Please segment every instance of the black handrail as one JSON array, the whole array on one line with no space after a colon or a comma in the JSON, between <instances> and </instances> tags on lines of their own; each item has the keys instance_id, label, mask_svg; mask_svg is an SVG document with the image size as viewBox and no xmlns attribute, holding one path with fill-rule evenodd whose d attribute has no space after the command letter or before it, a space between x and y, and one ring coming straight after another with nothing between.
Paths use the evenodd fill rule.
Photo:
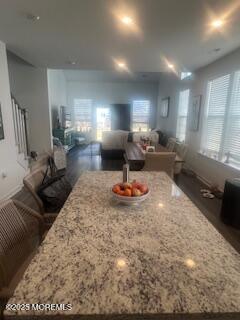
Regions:
<instances>
[{"instance_id":1,"label":"black handrail","mask_svg":"<svg viewBox=\"0 0 240 320\"><path fill-rule=\"evenodd\" d=\"M13 99L15 104L16 104L21 111L22 113L23 111L24 119L24 129L25 133L24 131L26 142L26 148L27 156L31 155L30 154L29 144L28 135L28 126L27 119L26 115L27 111L26 109L21 107L19 103L12 93L11 94L11 99Z\"/></svg>"}]
</instances>

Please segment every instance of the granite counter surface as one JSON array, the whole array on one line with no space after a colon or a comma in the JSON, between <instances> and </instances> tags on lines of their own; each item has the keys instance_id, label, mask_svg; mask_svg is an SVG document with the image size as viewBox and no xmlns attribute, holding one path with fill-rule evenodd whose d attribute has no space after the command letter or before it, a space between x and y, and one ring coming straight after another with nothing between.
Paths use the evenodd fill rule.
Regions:
<instances>
[{"instance_id":1,"label":"granite counter surface","mask_svg":"<svg viewBox=\"0 0 240 320\"><path fill-rule=\"evenodd\" d=\"M31 303L64 304L70 303L73 308L69 311L4 311L8 319L17 316L21 318L27 316L31 318L57 315L58 319L65 316L100 317L117 319L117 315L123 315L127 318L136 317L163 319L186 319L195 315L197 319L207 319L211 315L220 319L240 319L240 256L216 230L203 215L170 179L166 174L157 172L130 172L130 178L147 183L151 191L149 198L139 206L128 207L114 202L110 193L111 186L121 180L122 172L86 172L81 176L68 200L28 268L9 303L14 304Z\"/></svg>"}]
</instances>

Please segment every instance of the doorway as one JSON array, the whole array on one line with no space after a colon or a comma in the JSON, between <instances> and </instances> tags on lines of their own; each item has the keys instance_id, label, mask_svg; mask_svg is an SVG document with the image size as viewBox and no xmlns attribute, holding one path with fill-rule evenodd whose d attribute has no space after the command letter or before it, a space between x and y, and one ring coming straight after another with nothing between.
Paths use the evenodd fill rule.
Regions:
<instances>
[{"instance_id":1,"label":"doorway","mask_svg":"<svg viewBox=\"0 0 240 320\"><path fill-rule=\"evenodd\" d=\"M102 141L102 133L105 131L110 131L111 129L111 115L110 108L104 107L98 107L97 110L97 139L98 141Z\"/></svg>"}]
</instances>

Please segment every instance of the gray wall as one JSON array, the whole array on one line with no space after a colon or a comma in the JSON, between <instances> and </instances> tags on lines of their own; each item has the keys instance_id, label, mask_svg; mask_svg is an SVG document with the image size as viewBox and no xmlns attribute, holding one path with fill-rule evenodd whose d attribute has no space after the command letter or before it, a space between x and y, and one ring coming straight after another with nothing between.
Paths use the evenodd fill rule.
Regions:
<instances>
[{"instance_id":1,"label":"gray wall","mask_svg":"<svg viewBox=\"0 0 240 320\"><path fill-rule=\"evenodd\" d=\"M57 124L57 119L59 118L60 114L60 107L63 106L67 106L66 84L64 73L62 70L56 70L48 69L48 80L49 100L49 104L51 112L51 118L52 128L55 128Z\"/></svg>"},{"instance_id":2,"label":"gray wall","mask_svg":"<svg viewBox=\"0 0 240 320\"><path fill-rule=\"evenodd\" d=\"M202 95L202 99L199 130L197 132L187 131L186 136L186 142L189 146L189 150L187 160L188 165L201 177L210 183L216 183L223 189L226 178L233 178L240 177L240 170L235 169L224 164L199 154L201 146L201 141L203 118L205 105L207 85L208 81L215 77L217 77L240 69L240 48L232 53L207 66L196 71L192 80L186 80L182 81L176 78L176 76L172 75L162 79L159 84L158 109L160 108L161 99L167 96L170 96L170 109L169 118L165 119L158 117L158 126L175 137L176 131L179 91L190 87L190 101L189 108L191 108L192 98L197 95Z\"/></svg>"},{"instance_id":3,"label":"gray wall","mask_svg":"<svg viewBox=\"0 0 240 320\"><path fill-rule=\"evenodd\" d=\"M49 106L48 93L47 69L39 68L30 65L16 56L8 52L8 62L11 92L23 108L29 109L29 138L30 150L34 150L40 153L47 151L51 148L51 130Z\"/></svg>"}]
</instances>

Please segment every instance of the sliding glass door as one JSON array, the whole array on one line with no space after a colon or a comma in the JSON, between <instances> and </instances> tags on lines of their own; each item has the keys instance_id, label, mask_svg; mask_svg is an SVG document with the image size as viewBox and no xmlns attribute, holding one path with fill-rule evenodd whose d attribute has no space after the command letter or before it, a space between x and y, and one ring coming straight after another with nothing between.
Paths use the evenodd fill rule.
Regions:
<instances>
[{"instance_id":1,"label":"sliding glass door","mask_svg":"<svg viewBox=\"0 0 240 320\"><path fill-rule=\"evenodd\" d=\"M96 109L97 113L97 134L97 140L100 141L102 140L102 132L111 130L111 115L110 108L104 107L99 107Z\"/></svg>"}]
</instances>

